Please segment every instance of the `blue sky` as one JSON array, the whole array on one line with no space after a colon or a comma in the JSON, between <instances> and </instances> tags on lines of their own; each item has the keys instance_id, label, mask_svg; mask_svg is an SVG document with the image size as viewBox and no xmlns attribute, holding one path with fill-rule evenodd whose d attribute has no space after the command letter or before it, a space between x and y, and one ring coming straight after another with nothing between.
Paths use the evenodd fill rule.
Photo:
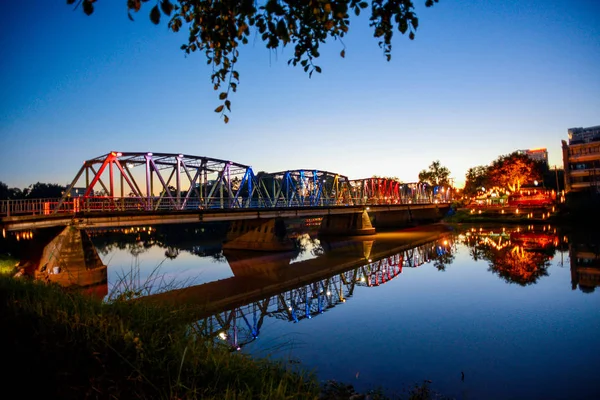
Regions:
<instances>
[{"instance_id":1,"label":"blue sky","mask_svg":"<svg viewBox=\"0 0 600 400\"><path fill-rule=\"evenodd\" d=\"M387 63L369 28L367 14L352 20L350 34L345 38L346 58L340 58L341 42L332 41L323 47L318 63L324 71L309 78L301 68L288 67L290 48L268 52L258 37L241 49L239 90L232 98L232 111L228 125L213 110L220 104L209 80L210 69L201 53L186 56L179 48L188 35L168 31L165 21L156 27L147 19L152 0L129 22L124 0L97 1L95 13L90 17L58 0L32 0L26 4L6 1L0 14L0 45L2 49L0 83L0 180L12 187L25 187L36 182L69 184L85 160L114 151L171 152L225 159L252 166L255 172L295 169L319 169L340 173L352 179L374 176L396 176L405 182L416 181L418 172L438 158L460 185L469 167L490 163L500 155L519 149L547 147L551 165L562 165L560 141L567 138L567 128L600 125L600 0L445 0L426 10L423 0L415 0L420 24L415 41L395 34L392 61Z\"/></svg>"}]
</instances>

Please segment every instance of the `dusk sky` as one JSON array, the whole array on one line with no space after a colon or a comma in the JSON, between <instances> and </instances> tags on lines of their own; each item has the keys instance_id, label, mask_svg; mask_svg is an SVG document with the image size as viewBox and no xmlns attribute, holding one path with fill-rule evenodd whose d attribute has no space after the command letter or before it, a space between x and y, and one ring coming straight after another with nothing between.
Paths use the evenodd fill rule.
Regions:
<instances>
[{"instance_id":1,"label":"dusk sky","mask_svg":"<svg viewBox=\"0 0 600 400\"><path fill-rule=\"evenodd\" d=\"M550 164L562 166L560 141L567 138L567 128L600 125L600 0L442 0L432 8L424 8L424 0L415 0L420 24L414 41L395 33L391 63L386 61L368 25L367 13L351 20L350 33L345 39L346 57L341 59L342 43L333 40L323 47L317 63L324 71L309 78L300 67L287 66L291 47L269 53L258 36L241 49L239 91L231 97L232 109L228 125L213 111L220 103L210 81L211 70L201 52L186 57L180 46L187 40L187 31L172 34L164 20L156 27L147 17L153 2L146 2L132 23L127 17L125 0L99 0L91 17L59 0L34 0L26 2L2 1L0 45L2 49L0 83L0 180L9 186L23 188L38 181L66 185L72 180L84 161L113 151L182 153L228 160L252 166L255 172L300 169L318 169L340 173L352 179L374 176L395 176L406 182L416 181L418 173L436 159L449 168L458 185L462 186L467 168L490 163L499 156L520 149L547 147Z\"/></svg>"}]
</instances>

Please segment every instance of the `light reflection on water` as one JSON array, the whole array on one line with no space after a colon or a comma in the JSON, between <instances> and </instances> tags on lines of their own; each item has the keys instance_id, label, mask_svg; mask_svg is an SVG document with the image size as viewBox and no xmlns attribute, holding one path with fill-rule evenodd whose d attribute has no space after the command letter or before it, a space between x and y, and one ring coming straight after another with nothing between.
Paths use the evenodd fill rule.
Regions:
<instances>
[{"instance_id":1,"label":"light reflection on water","mask_svg":"<svg viewBox=\"0 0 600 400\"><path fill-rule=\"evenodd\" d=\"M415 383L429 379L436 390L448 396L468 399L542 398L573 399L600 398L600 388L595 375L599 367L600 299L596 287L600 273L597 243L578 243L550 227L475 227L455 231L452 235L375 259L369 259L370 252L377 252L379 241L336 245L301 236L304 245L299 253L281 257L275 269L287 265L286 275L271 274L270 281L329 259L333 262L344 254L364 258L362 265L326 276L274 295L199 321L196 327L206 333L210 322L215 339L250 354L291 361L316 372L321 379L336 379L355 385L360 391L380 385L391 393L398 393ZM110 249L100 255L109 266L109 286L113 285L119 266L126 270L133 266L142 283L158 264L169 279L198 283L231 279L236 275L222 252L215 250L201 257L192 251L180 250L174 259L168 248L152 245L137 253L138 244L128 249Z\"/></svg>"}]
</instances>

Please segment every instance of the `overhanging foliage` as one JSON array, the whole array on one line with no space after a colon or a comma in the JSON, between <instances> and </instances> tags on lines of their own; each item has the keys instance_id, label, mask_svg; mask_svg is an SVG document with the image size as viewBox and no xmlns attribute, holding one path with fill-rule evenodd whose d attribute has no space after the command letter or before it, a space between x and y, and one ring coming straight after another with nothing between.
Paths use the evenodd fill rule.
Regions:
<instances>
[{"instance_id":1,"label":"overhanging foliage","mask_svg":"<svg viewBox=\"0 0 600 400\"><path fill-rule=\"evenodd\" d=\"M188 54L198 51L204 52L208 64L213 66L211 78L215 92L220 90L219 99L223 102L214 111L222 115L225 123L229 120L228 114L231 110L230 92L236 92L240 75L236 68L240 44L247 44L251 33L261 38L269 50L292 45L295 49L287 64L299 65L311 76L314 72L321 73L321 68L313 62L320 56L320 45L329 39L342 40L349 30L351 13L358 17L363 9L370 8L369 23L387 60L391 60L392 40L395 31L414 39L419 22L414 10L413 0L306 0L223 0L219 1L205 0L126 0L129 19L133 20L132 12L140 12L143 3L153 3L149 16L151 21L158 25L163 15L169 19L168 26L175 33L186 27L189 33L188 41L180 47ZM77 4L87 16L93 14L96 0L67 0L67 4ZM425 0L425 6L430 7L440 0ZM342 42L341 58L345 56L345 47Z\"/></svg>"}]
</instances>

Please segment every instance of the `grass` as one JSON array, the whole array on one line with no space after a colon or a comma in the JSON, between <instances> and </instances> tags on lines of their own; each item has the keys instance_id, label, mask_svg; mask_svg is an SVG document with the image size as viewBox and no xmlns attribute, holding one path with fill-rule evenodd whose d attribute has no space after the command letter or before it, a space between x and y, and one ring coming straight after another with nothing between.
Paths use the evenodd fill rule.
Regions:
<instances>
[{"instance_id":1,"label":"grass","mask_svg":"<svg viewBox=\"0 0 600 400\"><path fill-rule=\"evenodd\" d=\"M0 254L0 275L11 275L17 272L16 265L18 261L17 259L10 257L12 256Z\"/></svg>"},{"instance_id":2,"label":"grass","mask_svg":"<svg viewBox=\"0 0 600 400\"><path fill-rule=\"evenodd\" d=\"M0 274L0 313L1 329L0 349L7 371L2 376L25 397L40 396L65 399L97 398L102 399L281 399L386 399L382 391L372 391L366 394L356 394L351 386L330 382L321 385L314 376L282 363L253 358L200 336L191 327L195 310L183 308L175 309L133 301L115 300L107 303L54 285ZM408 395L408 399L431 399L431 392L424 383L416 386Z\"/></svg>"},{"instance_id":3,"label":"grass","mask_svg":"<svg viewBox=\"0 0 600 400\"><path fill-rule=\"evenodd\" d=\"M28 391L60 398L146 398L169 399L200 398L213 399L317 399L319 392L318 384L313 377L289 371L282 365L262 360L256 360L239 353L233 353L196 335L189 328L190 309L173 310L131 302L118 301L108 304L74 293L67 292L56 286L1 276L0 283L3 335L2 354L11 356L5 359L11 370L5 378L11 382L20 382L20 395L34 395Z\"/></svg>"},{"instance_id":4,"label":"grass","mask_svg":"<svg viewBox=\"0 0 600 400\"><path fill-rule=\"evenodd\" d=\"M444 222L451 223L480 223L491 222L504 223L527 224L547 224L556 221L558 212L553 213L549 210L541 209L520 209L517 214L514 209L490 208L462 208L457 210L453 215L444 218Z\"/></svg>"}]
</instances>

